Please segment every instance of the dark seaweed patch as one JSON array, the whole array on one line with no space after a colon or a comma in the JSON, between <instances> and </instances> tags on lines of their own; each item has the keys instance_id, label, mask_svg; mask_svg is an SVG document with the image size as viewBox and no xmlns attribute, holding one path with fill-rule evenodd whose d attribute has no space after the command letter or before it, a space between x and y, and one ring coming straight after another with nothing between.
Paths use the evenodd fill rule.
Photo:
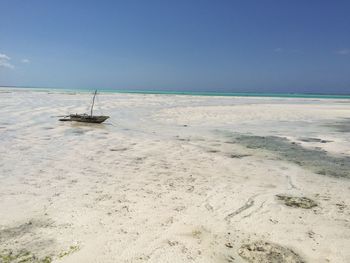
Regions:
<instances>
[{"instance_id":1,"label":"dark seaweed patch","mask_svg":"<svg viewBox=\"0 0 350 263\"><path fill-rule=\"evenodd\" d=\"M317 203L311 199L306 197L300 197L284 195L276 195L277 199L283 201L283 203L287 206L298 208L310 209L317 206Z\"/></svg>"},{"instance_id":2,"label":"dark seaweed patch","mask_svg":"<svg viewBox=\"0 0 350 263\"><path fill-rule=\"evenodd\" d=\"M350 131L350 118L345 118L345 119L334 124L330 124L330 126L334 127L337 131L345 133L349 133Z\"/></svg>"},{"instance_id":3,"label":"dark seaweed patch","mask_svg":"<svg viewBox=\"0 0 350 263\"><path fill-rule=\"evenodd\" d=\"M234 158L241 159L242 158L252 156L248 154L230 154L229 156L230 158Z\"/></svg>"},{"instance_id":4,"label":"dark seaweed patch","mask_svg":"<svg viewBox=\"0 0 350 263\"><path fill-rule=\"evenodd\" d=\"M7 240L11 238L15 238L31 232L38 228L43 228L48 227L53 223L39 220L30 220L30 221L14 227L5 228L1 230L0 231L0 241Z\"/></svg>"},{"instance_id":5,"label":"dark seaweed patch","mask_svg":"<svg viewBox=\"0 0 350 263\"><path fill-rule=\"evenodd\" d=\"M305 142L315 142L324 143L333 142L329 140L325 140L317 138L306 138L302 137L304 138L299 138L300 141Z\"/></svg>"},{"instance_id":6,"label":"dark seaweed patch","mask_svg":"<svg viewBox=\"0 0 350 263\"><path fill-rule=\"evenodd\" d=\"M181 141L187 141L187 142L191 140L189 139L183 138L179 138L176 140Z\"/></svg>"},{"instance_id":7,"label":"dark seaweed patch","mask_svg":"<svg viewBox=\"0 0 350 263\"><path fill-rule=\"evenodd\" d=\"M285 138L274 136L261 136L239 135L233 135L233 141L252 149L261 149L269 151L277 155L281 158L307 168L318 174L340 177L350 178L350 157L332 155L321 149L312 149L304 148L299 144L291 142Z\"/></svg>"},{"instance_id":8,"label":"dark seaweed patch","mask_svg":"<svg viewBox=\"0 0 350 263\"><path fill-rule=\"evenodd\" d=\"M241 257L252 263L304 263L305 261L296 253L292 250L288 248L284 247L280 245L264 241L258 241L248 244L243 244L239 250L238 253Z\"/></svg>"},{"instance_id":9,"label":"dark seaweed patch","mask_svg":"<svg viewBox=\"0 0 350 263\"><path fill-rule=\"evenodd\" d=\"M114 148L108 149L111 151L125 151L129 149L124 147L122 148Z\"/></svg>"}]
</instances>

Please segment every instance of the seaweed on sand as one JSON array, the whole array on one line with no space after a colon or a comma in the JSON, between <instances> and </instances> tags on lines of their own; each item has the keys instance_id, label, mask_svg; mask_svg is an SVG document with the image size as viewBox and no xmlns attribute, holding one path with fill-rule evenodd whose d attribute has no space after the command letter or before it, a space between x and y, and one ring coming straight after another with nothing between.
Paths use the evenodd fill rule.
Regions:
<instances>
[{"instance_id":1,"label":"seaweed on sand","mask_svg":"<svg viewBox=\"0 0 350 263\"><path fill-rule=\"evenodd\" d=\"M243 258L249 262L254 263L305 263L305 261L296 253L292 250L288 248L284 247L280 245L264 241L258 241L248 244L244 244L239 248L238 254Z\"/></svg>"},{"instance_id":2,"label":"seaweed on sand","mask_svg":"<svg viewBox=\"0 0 350 263\"><path fill-rule=\"evenodd\" d=\"M3 263L21 262L22 263L51 263L53 259L49 256L47 256L43 258L38 258L37 256L30 252L26 250L12 251L14 250L5 249L7 250L0 251L0 262Z\"/></svg>"},{"instance_id":3,"label":"seaweed on sand","mask_svg":"<svg viewBox=\"0 0 350 263\"><path fill-rule=\"evenodd\" d=\"M73 246L70 246L68 250L64 251L61 252L58 256L58 258L61 258L71 254L79 250L80 248L80 247L76 245L71 245Z\"/></svg>"},{"instance_id":4,"label":"seaweed on sand","mask_svg":"<svg viewBox=\"0 0 350 263\"><path fill-rule=\"evenodd\" d=\"M339 132L345 133L349 133L350 131L350 118L345 118L345 119L334 124L330 124L330 126L332 126Z\"/></svg>"},{"instance_id":5,"label":"seaweed on sand","mask_svg":"<svg viewBox=\"0 0 350 263\"><path fill-rule=\"evenodd\" d=\"M300 197L284 195L276 195L277 199L283 201L286 206L294 207L299 208L310 209L317 206L317 203L311 199L306 197Z\"/></svg>"},{"instance_id":6,"label":"seaweed on sand","mask_svg":"<svg viewBox=\"0 0 350 263\"><path fill-rule=\"evenodd\" d=\"M311 149L302 147L301 145L290 141L286 138L274 136L260 136L233 134L232 137L234 142L251 149L262 149L273 153L285 160L309 169L316 173L326 175L346 178L350 178L350 157L346 156L340 156L332 155L323 150L317 149Z\"/></svg>"},{"instance_id":7,"label":"seaweed on sand","mask_svg":"<svg viewBox=\"0 0 350 263\"><path fill-rule=\"evenodd\" d=\"M0 242L2 242L9 239L16 238L20 237L26 234L30 233L34 231L38 228L42 228L49 227L52 225L52 221L47 221L35 219L33 219L21 224L13 227L4 228L0 230Z\"/></svg>"}]
</instances>

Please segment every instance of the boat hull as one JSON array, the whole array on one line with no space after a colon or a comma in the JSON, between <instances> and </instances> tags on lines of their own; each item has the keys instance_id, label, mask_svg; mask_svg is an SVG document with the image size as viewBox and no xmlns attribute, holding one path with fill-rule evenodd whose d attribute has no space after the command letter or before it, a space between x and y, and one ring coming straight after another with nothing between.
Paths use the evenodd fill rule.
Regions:
<instances>
[{"instance_id":1,"label":"boat hull","mask_svg":"<svg viewBox=\"0 0 350 263\"><path fill-rule=\"evenodd\" d=\"M110 117L108 116L99 116L83 115L75 114L77 115L70 115L64 118L58 120L63 121L71 121L89 123L101 123L108 119Z\"/></svg>"}]
</instances>

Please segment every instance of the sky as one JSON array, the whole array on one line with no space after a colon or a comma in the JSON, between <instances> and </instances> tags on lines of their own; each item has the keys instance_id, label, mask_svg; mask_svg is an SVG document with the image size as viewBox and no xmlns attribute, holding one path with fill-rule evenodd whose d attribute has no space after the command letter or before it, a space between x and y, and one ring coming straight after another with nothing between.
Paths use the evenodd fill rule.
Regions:
<instances>
[{"instance_id":1,"label":"sky","mask_svg":"<svg viewBox=\"0 0 350 263\"><path fill-rule=\"evenodd\" d=\"M350 1L344 0L240 0L127 0L121 1L59 0L0 0L0 85L65 88L156 90L246 92L350 93Z\"/></svg>"}]
</instances>

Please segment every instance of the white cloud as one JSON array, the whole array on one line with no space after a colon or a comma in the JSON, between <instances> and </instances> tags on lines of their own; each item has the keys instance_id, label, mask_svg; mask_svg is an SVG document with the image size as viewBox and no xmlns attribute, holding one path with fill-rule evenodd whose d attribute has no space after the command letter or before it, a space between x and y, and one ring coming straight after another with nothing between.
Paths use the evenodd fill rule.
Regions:
<instances>
[{"instance_id":1,"label":"white cloud","mask_svg":"<svg viewBox=\"0 0 350 263\"><path fill-rule=\"evenodd\" d=\"M29 59L25 59L25 58L21 60L21 63L27 64L31 62L30 61Z\"/></svg>"},{"instance_id":2,"label":"white cloud","mask_svg":"<svg viewBox=\"0 0 350 263\"><path fill-rule=\"evenodd\" d=\"M13 66L10 62L11 58L5 54L1 53L0 54L0 67L8 68L10 69L14 69L14 64Z\"/></svg>"},{"instance_id":3,"label":"white cloud","mask_svg":"<svg viewBox=\"0 0 350 263\"><path fill-rule=\"evenodd\" d=\"M350 49L344 48L345 49L341 49L336 51L336 54L341 55L350 55Z\"/></svg>"},{"instance_id":4,"label":"white cloud","mask_svg":"<svg viewBox=\"0 0 350 263\"><path fill-rule=\"evenodd\" d=\"M10 60L10 57L9 57L5 54L0 53L0 60Z\"/></svg>"},{"instance_id":5,"label":"white cloud","mask_svg":"<svg viewBox=\"0 0 350 263\"><path fill-rule=\"evenodd\" d=\"M277 52L282 52L285 50L283 48L277 47L279 48L275 48L274 51Z\"/></svg>"}]
</instances>

